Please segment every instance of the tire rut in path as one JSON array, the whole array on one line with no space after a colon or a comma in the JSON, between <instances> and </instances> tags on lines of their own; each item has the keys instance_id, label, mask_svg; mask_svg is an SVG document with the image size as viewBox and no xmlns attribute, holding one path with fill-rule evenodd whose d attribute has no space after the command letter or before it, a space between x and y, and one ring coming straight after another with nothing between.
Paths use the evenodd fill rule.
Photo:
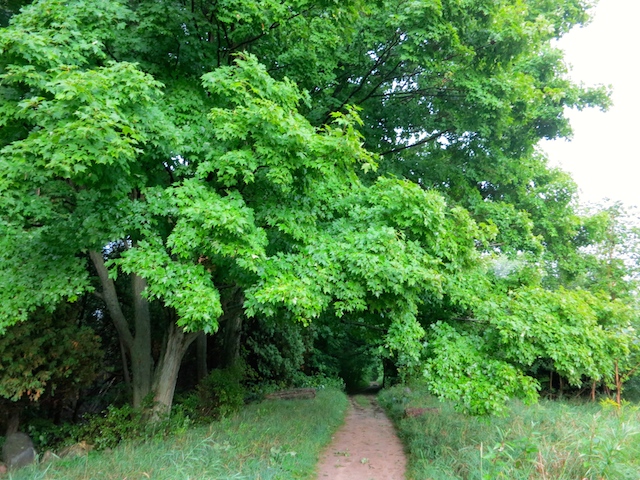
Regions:
<instances>
[{"instance_id":1,"label":"tire rut in path","mask_svg":"<svg viewBox=\"0 0 640 480\"><path fill-rule=\"evenodd\" d=\"M318 480L401 480L405 478L406 464L406 459L402 445L391 422L373 396L350 397L351 406L344 425L336 432L331 443L322 456L318 465ZM367 399L366 404L362 399Z\"/></svg>"}]
</instances>

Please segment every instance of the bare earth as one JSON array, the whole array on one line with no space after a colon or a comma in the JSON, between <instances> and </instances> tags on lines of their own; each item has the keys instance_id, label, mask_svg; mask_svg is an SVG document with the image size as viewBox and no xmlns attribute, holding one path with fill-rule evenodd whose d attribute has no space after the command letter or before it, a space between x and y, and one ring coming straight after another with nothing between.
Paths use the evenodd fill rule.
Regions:
<instances>
[{"instance_id":1,"label":"bare earth","mask_svg":"<svg viewBox=\"0 0 640 480\"><path fill-rule=\"evenodd\" d=\"M406 460L402 445L396 434L393 426L373 396L366 396L367 406L359 405L351 396L351 406L344 425L335 434L332 442L322 456L318 465L318 480L401 480L405 478Z\"/></svg>"}]
</instances>

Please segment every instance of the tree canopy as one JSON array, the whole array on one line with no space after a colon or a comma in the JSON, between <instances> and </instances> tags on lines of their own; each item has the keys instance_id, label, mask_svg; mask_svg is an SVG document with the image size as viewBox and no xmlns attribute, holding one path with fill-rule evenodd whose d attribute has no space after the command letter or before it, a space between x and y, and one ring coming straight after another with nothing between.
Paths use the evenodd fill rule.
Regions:
<instances>
[{"instance_id":1,"label":"tree canopy","mask_svg":"<svg viewBox=\"0 0 640 480\"><path fill-rule=\"evenodd\" d=\"M532 377L539 368L553 369L574 384L611 380L614 362L629 355L634 307L597 286L567 282L570 269L598 239L598 222L577 214L574 185L568 175L550 168L536 146L538 140L571 135L564 109L609 106L606 88L577 85L568 80L562 54L550 42L588 19L589 1L415 0L398 2L188 1L39 0L21 10L0 35L0 330L19 322L37 322L36 308L53 309L90 291L102 300L127 351L133 369L134 405L152 391L158 403L170 407L181 359L199 331L210 334L247 316L321 324L337 332L348 322L361 326L361 335L407 374L425 376L435 394L458 399L462 408L479 413L495 411L509 395L534 400L539 383ZM166 342L160 358L152 359L150 330L166 327Z\"/></svg>"}]
</instances>

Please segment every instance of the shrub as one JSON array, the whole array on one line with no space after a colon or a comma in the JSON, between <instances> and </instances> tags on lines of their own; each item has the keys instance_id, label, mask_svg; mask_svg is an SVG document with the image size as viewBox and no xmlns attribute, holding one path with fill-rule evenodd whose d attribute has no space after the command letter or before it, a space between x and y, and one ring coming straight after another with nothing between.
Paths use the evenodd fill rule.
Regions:
<instances>
[{"instance_id":1,"label":"shrub","mask_svg":"<svg viewBox=\"0 0 640 480\"><path fill-rule=\"evenodd\" d=\"M244 403L245 394L245 390L241 383L243 375L243 367L233 367L231 368L214 370L205 378L201 381L196 390L197 404L198 413L207 417L216 419L227 416L238 411Z\"/></svg>"},{"instance_id":2,"label":"shrub","mask_svg":"<svg viewBox=\"0 0 640 480\"><path fill-rule=\"evenodd\" d=\"M97 450L116 447L123 441L141 439L148 440L152 439L165 438L171 434L185 432L193 422L189 414L179 406L173 409L171 414L153 421L149 421L149 415L150 409L134 409L129 403L120 407L111 405L102 413L85 417L84 422L70 428L67 441L76 442L85 441L93 446Z\"/></svg>"},{"instance_id":3,"label":"shrub","mask_svg":"<svg viewBox=\"0 0 640 480\"><path fill-rule=\"evenodd\" d=\"M299 372L292 378L292 387L301 388L318 388L316 389L334 388L343 392L346 388L345 383L343 379L336 376L332 377L321 374L317 374L309 376Z\"/></svg>"}]
</instances>

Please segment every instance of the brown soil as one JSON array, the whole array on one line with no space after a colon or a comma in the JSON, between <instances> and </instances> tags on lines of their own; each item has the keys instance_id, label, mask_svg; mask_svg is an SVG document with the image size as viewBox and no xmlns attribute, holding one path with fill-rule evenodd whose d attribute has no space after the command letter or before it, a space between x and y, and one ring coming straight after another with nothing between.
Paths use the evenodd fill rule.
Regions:
<instances>
[{"instance_id":1,"label":"brown soil","mask_svg":"<svg viewBox=\"0 0 640 480\"><path fill-rule=\"evenodd\" d=\"M336 432L331 443L321 458L318 467L318 480L400 480L405 478L406 460L402 445L396 434L393 426L373 396L350 397L351 406L344 425Z\"/></svg>"}]
</instances>

